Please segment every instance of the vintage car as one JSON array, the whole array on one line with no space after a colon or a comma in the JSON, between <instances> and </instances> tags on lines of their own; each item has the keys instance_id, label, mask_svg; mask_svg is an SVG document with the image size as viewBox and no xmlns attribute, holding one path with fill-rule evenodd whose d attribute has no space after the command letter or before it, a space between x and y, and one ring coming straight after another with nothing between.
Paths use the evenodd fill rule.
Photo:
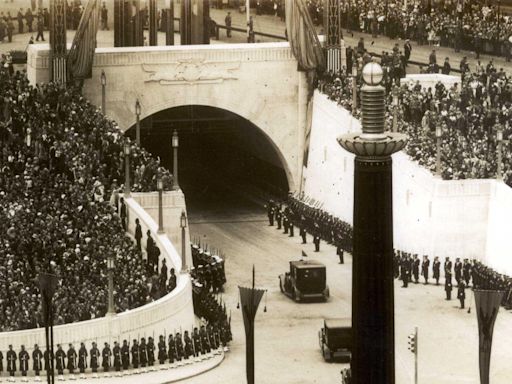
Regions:
<instances>
[{"instance_id":1,"label":"vintage car","mask_svg":"<svg viewBox=\"0 0 512 384\"><path fill-rule=\"evenodd\" d=\"M351 358L352 330L350 317L345 319L324 319L324 327L319 332L319 341L322 354L325 360L329 362L350 362Z\"/></svg>"},{"instance_id":2,"label":"vintage car","mask_svg":"<svg viewBox=\"0 0 512 384\"><path fill-rule=\"evenodd\" d=\"M326 283L326 269L325 265L317 261L311 260L290 261L290 271L284 274L279 276L280 284L280 288L282 292L296 301L304 301L310 299L316 299L327 300L329 296L329 289Z\"/></svg>"}]
</instances>

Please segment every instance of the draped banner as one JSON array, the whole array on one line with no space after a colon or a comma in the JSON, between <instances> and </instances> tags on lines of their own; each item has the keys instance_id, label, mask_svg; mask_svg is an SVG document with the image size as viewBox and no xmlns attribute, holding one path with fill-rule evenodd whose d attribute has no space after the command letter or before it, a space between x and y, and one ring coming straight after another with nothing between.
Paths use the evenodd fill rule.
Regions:
<instances>
[{"instance_id":1,"label":"draped banner","mask_svg":"<svg viewBox=\"0 0 512 384\"><path fill-rule=\"evenodd\" d=\"M244 325L246 336L246 364L247 384L254 384L254 321L259 304L266 290L242 287L239 286L241 306L243 315Z\"/></svg>"},{"instance_id":2,"label":"draped banner","mask_svg":"<svg viewBox=\"0 0 512 384\"><path fill-rule=\"evenodd\" d=\"M67 59L68 72L71 79L75 80L79 80L91 77L94 55L97 44L96 36L99 24L99 17L100 13L99 0L89 0L86 6L82 16L70 50Z\"/></svg>"},{"instance_id":3,"label":"draped banner","mask_svg":"<svg viewBox=\"0 0 512 384\"><path fill-rule=\"evenodd\" d=\"M321 43L320 42L314 25L304 0L286 0L285 6L286 18L286 29L289 42L293 53L298 62L298 70L307 72L308 92L307 98L306 123L304 137L303 169L307 168L309 150L312 119L312 96L313 96L316 73L325 71L326 64ZM302 189L303 177L301 177L301 191Z\"/></svg>"},{"instance_id":4,"label":"draped banner","mask_svg":"<svg viewBox=\"0 0 512 384\"><path fill-rule=\"evenodd\" d=\"M480 384L489 384L490 360L494 325L504 293L503 291L489 290L474 289L474 296L475 298L479 332L479 358L480 380Z\"/></svg>"}]
</instances>

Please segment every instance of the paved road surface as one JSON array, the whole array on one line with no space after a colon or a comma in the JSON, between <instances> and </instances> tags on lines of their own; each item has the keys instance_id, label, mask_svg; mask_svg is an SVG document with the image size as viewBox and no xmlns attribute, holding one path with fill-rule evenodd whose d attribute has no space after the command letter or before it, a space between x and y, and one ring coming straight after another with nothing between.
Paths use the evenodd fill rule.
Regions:
<instances>
[{"instance_id":1,"label":"paved road surface","mask_svg":"<svg viewBox=\"0 0 512 384\"><path fill-rule=\"evenodd\" d=\"M238 298L237 285L250 285L252 264L256 266L256 286L268 289L267 313L263 312L263 301L257 316L256 329L256 380L261 383L337 383L342 365L325 363L321 357L317 336L324 317L351 316L351 256L346 257L346 265L338 264L334 248L323 243L320 254L313 253L313 244L301 245L298 237L288 238L266 222L263 212L255 210L251 213L245 208L241 214L231 212L191 214L190 222L192 235L204 237L211 245L221 249L227 256L226 266L228 283L223 298L232 311L234 340L231 351L219 368L184 383L205 384L215 383L240 384L245 371L245 341L241 313L236 308ZM450 384L455 383L478 383L478 343L476 315L457 308L458 301L445 301L443 286L413 284L407 289L402 289L398 281L395 285L396 331L396 375L398 384L408 384L413 382L413 356L407 349L407 335L419 326L419 355L420 383ZM328 303L296 304L282 294L279 289L277 276L288 268L288 260L299 259L301 250L305 250L310 257L324 262L328 268L327 278L332 296ZM511 313L501 309L495 327L494 349L492 357L491 376L494 384L509 384L512 376L512 368L509 363L512 347L509 342L512 335ZM468 293L468 303L473 301L472 295Z\"/></svg>"}]
</instances>

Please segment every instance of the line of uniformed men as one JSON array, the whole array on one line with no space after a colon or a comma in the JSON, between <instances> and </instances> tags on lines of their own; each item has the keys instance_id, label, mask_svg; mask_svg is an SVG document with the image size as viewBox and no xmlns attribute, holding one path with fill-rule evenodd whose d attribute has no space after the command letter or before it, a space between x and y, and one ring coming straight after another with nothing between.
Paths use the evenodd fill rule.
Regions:
<instances>
[{"instance_id":1,"label":"line of uniformed men","mask_svg":"<svg viewBox=\"0 0 512 384\"><path fill-rule=\"evenodd\" d=\"M71 343L66 353L58 343L54 359L55 369L58 375L64 374L64 370L68 370L71 375L77 370L83 374L88 367L94 374L100 367L100 360L104 372L108 372L112 368L116 371L127 370L131 367L135 369L140 367L155 366L155 346L153 338L149 337L147 343L145 338L141 338L139 343L135 338L131 347L125 339L122 346L115 340L112 350L107 342L101 352L97 347L96 341L92 343L92 348L88 351L82 342L78 353ZM180 332L168 336L167 344L163 335L159 336L157 356L159 364L172 363L193 357L205 354L217 349L221 346L226 346L222 339L220 330L214 325L203 326L199 328L195 327L190 335L186 329L182 337ZM18 355L10 344L6 354L7 370L10 376L14 377L17 370L17 364L19 360L19 370L23 376L28 376L30 356L23 344ZM36 344L32 353L32 369L37 377L43 369L43 359L45 372L50 370L50 360L48 351L42 352ZM3 370L3 356L0 350L0 375Z\"/></svg>"}]
</instances>

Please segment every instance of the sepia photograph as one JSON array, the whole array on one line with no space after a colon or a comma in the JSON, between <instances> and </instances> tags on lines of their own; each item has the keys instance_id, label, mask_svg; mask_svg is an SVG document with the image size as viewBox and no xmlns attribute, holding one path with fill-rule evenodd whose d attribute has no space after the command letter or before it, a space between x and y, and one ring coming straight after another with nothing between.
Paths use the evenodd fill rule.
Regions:
<instances>
[{"instance_id":1,"label":"sepia photograph","mask_svg":"<svg viewBox=\"0 0 512 384\"><path fill-rule=\"evenodd\" d=\"M0 0L0 383L213 384L512 384L512 163L512 0Z\"/></svg>"}]
</instances>

